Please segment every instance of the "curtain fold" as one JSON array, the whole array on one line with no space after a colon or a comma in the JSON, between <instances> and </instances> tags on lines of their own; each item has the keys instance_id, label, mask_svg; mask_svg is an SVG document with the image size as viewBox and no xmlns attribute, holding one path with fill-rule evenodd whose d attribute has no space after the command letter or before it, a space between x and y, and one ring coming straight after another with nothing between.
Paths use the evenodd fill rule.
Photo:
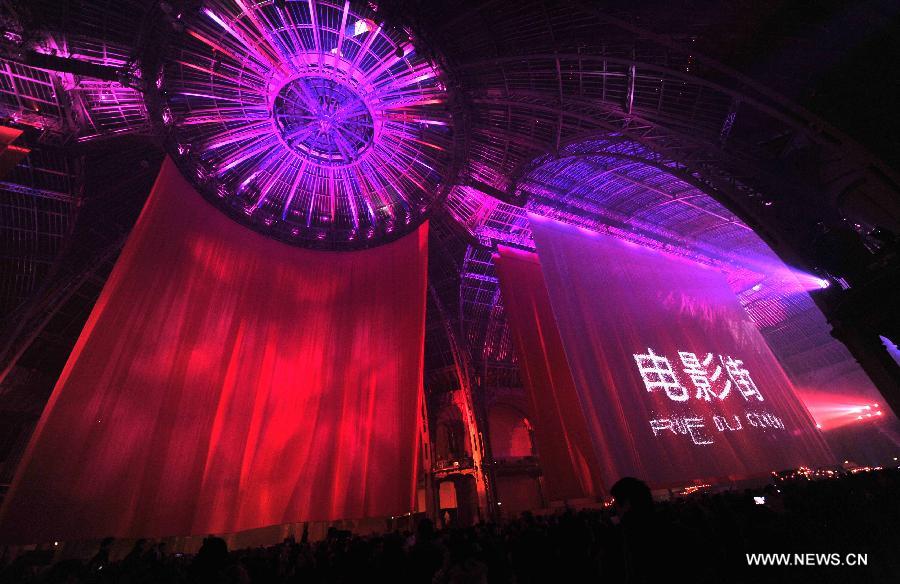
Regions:
<instances>
[{"instance_id":1,"label":"curtain fold","mask_svg":"<svg viewBox=\"0 0 900 584\"><path fill-rule=\"evenodd\" d=\"M532 227L552 310L591 440L600 475L608 485L624 475L638 476L659 487L680 485L695 479L717 480L741 478L804 465L813 467L834 462L811 417L794 393L793 387L756 327L750 321L721 273L692 262L604 235L586 233L573 227L531 216Z\"/></svg>"},{"instance_id":2,"label":"curtain fold","mask_svg":"<svg viewBox=\"0 0 900 584\"><path fill-rule=\"evenodd\" d=\"M501 246L494 259L514 347L530 402L536 441L547 498L552 501L597 497L603 487L591 440L554 317L539 261L535 254Z\"/></svg>"},{"instance_id":3,"label":"curtain fold","mask_svg":"<svg viewBox=\"0 0 900 584\"><path fill-rule=\"evenodd\" d=\"M306 251L267 238L237 224L204 202L167 158L140 217L62 373L6 499L1 522L5 541L27 543L109 536L138 537L228 532L287 522L400 515L414 509L417 424L422 388L427 242L427 224L410 236L371 250L340 253Z\"/></svg>"}]
</instances>

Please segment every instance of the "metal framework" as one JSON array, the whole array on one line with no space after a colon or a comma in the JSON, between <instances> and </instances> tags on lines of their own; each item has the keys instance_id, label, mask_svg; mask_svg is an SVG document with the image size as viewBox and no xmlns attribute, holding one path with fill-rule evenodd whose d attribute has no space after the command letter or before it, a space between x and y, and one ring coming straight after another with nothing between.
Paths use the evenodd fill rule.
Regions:
<instances>
[{"instance_id":1,"label":"metal framework","mask_svg":"<svg viewBox=\"0 0 900 584\"><path fill-rule=\"evenodd\" d=\"M393 0L222 0L147 2L140 0L37 0L0 3L6 33L0 40L0 118L25 129L31 155L0 183L4 277L0 285L0 302L6 321L0 395L34 399L30 409L40 411L54 367L26 360L42 346L71 347L152 179L163 146L208 198L245 225L295 244L333 250L378 245L431 220L425 383L432 409L461 396L476 439L486 433L485 402L522 390L492 257L498 243L533 250L528 213L538 214L689 256L725 271L740 300L795 379L807 379L826 362L836 369L856 367L848 352L828 335L828 327L812 300L773 268L784 260L811 271L818 266L807 245L823 225L866 231L876 223L900 226L900 182L898 176L833 127L765 88L682 45L648 32L590 2L539 0L512 2ZM480 499L493 499L491 470L478 474ZM38 55L57 70L27 64ZM111 161L127 151L120 169Z\"/></svg>"},{"instance_id":2,"label":"metal framework","mask_svg":"<svg viewBox=\"0 0 900 584\"><path fill-rule=\"evenodd\" d=\"M156 84L160 92L159 116L167 132L169 149L188 175L217 204L251 227L299 245L337 249L371 246L409 232L423 220L434 202L442 199L443 185L450 177L455 153L447 88L440 69L418 49L413 33L364 4L327 0L276 3L209 2L196 14L185 14L185 33L173 39Z\"/></svg>"}]
</instances>

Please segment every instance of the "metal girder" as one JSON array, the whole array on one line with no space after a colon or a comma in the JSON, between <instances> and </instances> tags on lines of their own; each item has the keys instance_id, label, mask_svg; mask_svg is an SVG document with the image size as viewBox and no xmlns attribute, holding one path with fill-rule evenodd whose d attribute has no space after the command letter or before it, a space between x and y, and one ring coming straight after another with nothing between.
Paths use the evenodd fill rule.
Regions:
<instances>
[{"instance_id":1,"label":"metal girder","mask_svg":"<svg viewBox=\"0 0 900 584\"><path fill-rule=\"evenodd\" d=\"M30 304L24 314L10 321L14 326L3 334L4 344L0 350L0 384L5 380L18 361L57 313L78 291L83 285L89 281L103 265L118 254L127 237L123 236L98 254L84 270L62 281L55 287L50 290L37 302Z\"/></svg>"},{"instance_id":2,"label":"metal girder","mask_svg":"<svg viewBox=\"0 0 900 584\"><path fill-rule=\"evenodd\" d=\"M46 189L38 188L7 181L0 181L0 190L4 190L34 197L51 199L69 203L73 203L80 199L78 195L67 193L63 193Z\"/></svg>"},{"instance_id":3,"label":"metal girder","mask_svg":"<svg viewBox=\"0 0 900 584\"><path fill-rule=\"evenodd\" d=\"M566 105L579 104L583 109L577 112L567 111L565 117L579 120L589 127L593 127L596 136L612 135L636 146L631 157L657 167L710 194L760 233L771 245L782 243L765 226L780 218L767 217L765 224L760 220L761 202L767 198L753 185L763 183L767 192L787 193L796 198L803 186L783 175L769 175L761 168L762 161L748 161L691 137L679 134L635 116L627 117L601 104L591 104L569 100ZM473 101L487 106L517 108L527 108L533 111L555 112L559 105L530 96L523 96L516 100L512 96L501 100L478 96ZM516 182L534 163L536 156L524 162L511 178ZM802 255L794 250L787 259L794 263L806 263ZM796 228L795 217L791 217L792 225L778 230L789 235ZM818 193L807 192L803 197L807 203L815 203L809 198L819 198ZM819 206L817 210L823 214L830 211ZM618 156L629 157L628 153L618 152ZM800 242L794 242L794 247L802 249ZM586 131L580 141L585 141Z\"/></svg>"}]
</instances>

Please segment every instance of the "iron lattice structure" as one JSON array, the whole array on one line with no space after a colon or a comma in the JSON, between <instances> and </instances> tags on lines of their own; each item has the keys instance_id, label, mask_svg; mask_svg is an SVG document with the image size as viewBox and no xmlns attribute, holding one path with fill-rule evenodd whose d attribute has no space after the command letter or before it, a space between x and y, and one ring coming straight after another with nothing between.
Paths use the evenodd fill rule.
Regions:
<instances>
[{"instance_id":1,"label":"iron lattice structure","mask_svg":"<svg viewBox=\"0 0 900 584\"><path fill-rule=\"evenodd\" d=\"M384 22L380 14L367 6L337 1L313 0L306 2L210 2L186 20L184 32L172 44L156 84L161 95L160 118L167 130L170 151L191 179L215 201L244 223L292 243L336 249L370 246L410 232L423 221L434 202L441 200L454 162L453 127L445 82L437 65L421 53L410 30Z\"/></svg>"},{"instance_id":2,"label":"iron lattice structure","mask_svg":"<svg viewBox=\"0 0 900 584\"><path fill-rule=\"evenodd\" d=\"M770 269L782 260L810 271L820 267L810 248L820 226L847 226L864 233L877 222L898 231L900 184L895 173L837 130L773 92L693 51L691 38L660 37L590 2L539 0L512 2L397 0L366 2L334 0L36 0L3 4L0 13L6 32L0 40L0 116L22 128L33 153L0 183L6 281L1 289L8 323L0 366L7 369L0 391L39 413L58 366L27 359L42 347L70 348L146 193L164 149L209 199L243 224L294 244L334 250L379 245L431 219L425 386L431 394L475 390L478 403L522 388L492 259L497 244L534 249L527 214L539 214L688 256L726 271L735 292L795 381L809 379L817 369L836 374L856 366L846 349L829 336L827 323L810 298ZM33 54L58 58L59 67L33 66Z\"/></svg>"}]
</instances>

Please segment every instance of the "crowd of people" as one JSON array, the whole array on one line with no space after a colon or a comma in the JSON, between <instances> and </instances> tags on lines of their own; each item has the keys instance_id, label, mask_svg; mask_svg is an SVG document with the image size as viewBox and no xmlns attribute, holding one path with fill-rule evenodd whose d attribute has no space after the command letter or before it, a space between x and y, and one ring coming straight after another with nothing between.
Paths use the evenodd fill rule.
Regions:
<instances>
[{"instance_id":1,"label":"crowd of people","mask_svg":"<svg viewBox=\"0 0 900 584\"><path fill-rule=\"evenodd\" d=\"M208 536L196 556L168 553L164 543L140 540L126 557L112 562L109 555L111 540L106 540L90 561L66 560L44 567L29 561L27 553L0 568L0 583L104 583L152 584L183 583L213 584L394 582L399 583L518 583L620 582L635 583L688 582L900 582L900 471L889 469L827 479L790 481L753 491L702 493L663 502L654 502L646 485L633 477L619 481L612 490L615 504L605 509L569 510L543 515L525 513L515 520L439 530L427 518L420 521L414 533L393 531L364 537L333 529L323 541L308 541L305 536L265 548L228 550L225 540ZM745 554L766 552L786 554L849 554L866 558L866 566L750 566Z\"/></svg>"}]
</instances>

